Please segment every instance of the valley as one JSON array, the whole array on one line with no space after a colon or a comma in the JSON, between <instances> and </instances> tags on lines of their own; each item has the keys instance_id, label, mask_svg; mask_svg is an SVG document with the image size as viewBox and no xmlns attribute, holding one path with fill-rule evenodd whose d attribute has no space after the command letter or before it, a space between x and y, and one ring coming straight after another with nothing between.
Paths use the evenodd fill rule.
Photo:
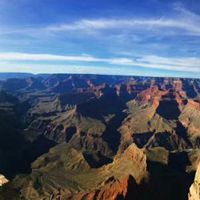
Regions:
<instances>
[{"instance_id":1,"label":"valley","mask_svg":"<svg viewBox=\"0 0 200 200\"><path fill-rule=\"evenodd\" d=\"M167 200L188 199L189 189L193 182L200 158L200 80L196 79L125 76L90 75L68 74L36 75L26 74L20 77L12 75L12 77L3 77L0 81L0 173L10 181L0 188L0 199L6 200L9 192L13 196L9 199L42 200L56 199L85 200L105 199L115 200L119 199L142 200ZM195 190L191 189L189 193L193 194Z\"/></svg>"}]
</instances>

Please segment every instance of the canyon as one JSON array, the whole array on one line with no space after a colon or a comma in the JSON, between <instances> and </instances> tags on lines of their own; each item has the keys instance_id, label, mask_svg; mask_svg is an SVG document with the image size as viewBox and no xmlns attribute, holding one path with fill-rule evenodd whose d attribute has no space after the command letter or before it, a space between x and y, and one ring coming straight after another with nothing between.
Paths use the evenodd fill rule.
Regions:
<instances>
[{"instance_id":1,"label":"canyon","mask_svg":"<svg viewBox=\"0 0 200 200\"><path fill-rule=\"evenodd\" d=\"M141 200L152 199L157 200L180 199L187 200L189 195L190 200L197 199L198 192L196 185L199 179L197 168L200 160L200 79L123 76L57 74L25 75L19 76L6 74L0 81L0 173L7 177L9 182L0 188L0 199L6 199L9 194L9 199L45 200L50 199L73 199L82 200L107 199L114 200L120 199ZM196 179L193 177L197 169Z\"/></svg>"}]
</instances>

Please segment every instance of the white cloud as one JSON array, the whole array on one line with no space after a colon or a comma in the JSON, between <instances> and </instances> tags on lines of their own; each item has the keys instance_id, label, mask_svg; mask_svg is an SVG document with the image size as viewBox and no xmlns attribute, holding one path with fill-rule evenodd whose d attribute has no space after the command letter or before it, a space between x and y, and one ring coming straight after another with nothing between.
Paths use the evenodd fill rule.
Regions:
<instances>
[{"instance_id":1,"label":"white cloud","mask_svg":"<svg viewBox=\"0 0 200 200\"><path fill-rule=\"evenodd\" d=\"M59 26L57 27L49 27L49 30L62 31L62 30L75 29L85 29L89 28L94 29L108 29L125 27L129 27L146 26L146 25L153 26L180 26L173 21L172 21L160 19L156 20L148 20L126 19L122 20L112 19L96 19L91 20L82 20L73 24Z\"/></svg>"},{"instance_id":2,"label":"white cloud","mask_svg":"<svg viewBox=\"0 0 200 200\"><path fill-rule=\"evenodd\" d=\"M150 30L154 31L159 30L164 28L170 30L162 33L164 34L172 34L170 33L179 34L185 34L196 35L200 36L200 17L199 15L188 10L184 8L183 4L179 3L173 3L173 9L175 12L173 17L148 18L113 18L85 19L81 19L77 21L69 23L51 25L43 28L48 32L59 32L76 31L80 30L86 32L91 32L96 31L107 30L120 29L124 31L126 30Z\"/></svg>"},{"instance_id":3,"label":"white cloud","mask_svg":"<svg viewBox=\"0 0 200 200\"><path fill-rule=\"evenodd\" d=\"M187 31L183 33L185 34L196 35L200 35L200 33L199 20L198 22L192 18L192 20L191 21L189 17L186 24L185 18L184 20L180 18L170 19L165 18L153 19L137 19L133 18L125 19L108 19L104 18L106 19L85 19L71 23L55 25L47 26L49 27L44 28L45 31L50 32L56 32L83 31L87 33L93 32L94 31L107 30L120 29L125 30L123 29L142 30L140 29L147 30L151 31L149 30L155 31L155 29L172 29L172 28L176 30L169 30L168 34L183 34L182 30L183 31ZM167 34L166 32L162 34Z\"/></svg>"},{"instance_id":4,"label":"white cloud","mask_svg":"<svg viewBox=\"0 0 200 200\"><path fill-rule=\"evenodd\" d=\"M125 19L119 18L108 18L86 19L82 19L75 21L64 23L58 24L54 24L41 27L33 27L29 28L25 27L25 28L21 27L16 29L1 30L0 35L9 34L22 34L35 36L42 35L55 35L60 32L72 32L80 35L85 33L88 34L99 32L107 30L111 30L111 34L114 34L116 30L122 31L145 31L143 30L150 31L160 34L161 33L164 35L169 35L173 34L178 35L183 35L181 34L200 36L200 16L184 8L182 4L175 3L173 9L176 11L173 17L148 18L123 18ZM163 31L164 28L167 31Z\"/></svg>"},{"instance_id":5,"label":"white cloud","mask_svg":"<svg viewBox=\"0 0 200 200\"><path fill-rule=\"evenodd\" d=\"M3 61L76 61L89 62L98 61L97 58L90 56L85 55L77 56L65 56L61 55L43 54L37 54L19 53L0 53L0 60Z\"/></svg>"},{"instance_id":6,"label":"white cloud","mask_svg":"<svg viewBox=\"0 0 200 200\"><path fill-rule=\"evenodd\" d=\"M70 56L46 54L39 54L17 53L0 53L0 58L1 62L10 62L10 65L12 65L12 62L24 62L29 61L27 62L33 61L37 63L43 61L44 63L47 62L52 62L52 65L55 61L55 65L59 64L59 62L66 62L66 64L73 63L81 63L99 64L103 67L107 64L111 65L116 66L116 67L121 66L123 71L123 66L143 67L147 68L151 68L165 70L178 71L191 72L195 72L200 73L200 58L193 57L175 58L171 58L163 57L155 55L151 55L141 56L136 58L116 57L105 58L97 57L89 55L84 55ZM40 67L42 68L43 63Z\"/></svg>"}]
</instances>

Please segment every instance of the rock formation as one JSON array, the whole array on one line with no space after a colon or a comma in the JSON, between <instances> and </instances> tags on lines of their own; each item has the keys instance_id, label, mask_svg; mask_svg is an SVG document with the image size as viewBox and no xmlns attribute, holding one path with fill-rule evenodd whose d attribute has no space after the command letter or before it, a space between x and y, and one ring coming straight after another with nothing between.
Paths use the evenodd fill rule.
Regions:
<instances>
[{"instance_id":1,"label":"rock formation","mask_svg":"<svg viewBox=\"0 0 200 200\"><path fill-rule=\"evenodd\" d=\"M37 159L32 165L32 173L22 181L19 179L15 182L16 187L22 188L21 193L24 198L28 200L35 200L40 198L45 199L53 198L54 199L61 197L65 199L76 199L84 200L82 199L91 200L97 199L108 200L106 199L114 200L120 197L120 198L125 199L130 185L133 191L135 186L135 192L137 195L136 186L147 176L146 165L146 157L142 150L138 149L134 144L130 145L123 153L116 156L113 162L98 169L93 169L89 167L82 154L78 152L67 144L63 144L51 149L48 154L46 154Z\"/></svg>"},{"instance_id":2,"label":"rock formation","mask_svg":"<svg viewBox=\"0 0 200 200\"><path fill-rule=\"evenodd\" d=\"M4 175L0 174L0 186L2 186L7 183L8 183L8 181L5 177Z\"/></svg>"},{"instance_id":3,"label":"rock formation","mask_svg":"<svg viewBox=\"0 0 200 200\"><path fill-rule=\"evenodd\" d=\"M194 182L190 188L189 194L189 198L187 199L192 200L199 200L200 198L200 163L197 169L195 177Z\"/></svg>"}]
</instances>

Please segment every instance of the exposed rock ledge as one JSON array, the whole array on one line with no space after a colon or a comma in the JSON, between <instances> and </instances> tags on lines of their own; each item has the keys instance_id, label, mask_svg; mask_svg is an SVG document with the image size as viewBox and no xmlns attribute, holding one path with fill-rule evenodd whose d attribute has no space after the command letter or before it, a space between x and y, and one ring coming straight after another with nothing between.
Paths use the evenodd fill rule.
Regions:
<instances>
[{"instance_id":1,"label":"exposed rock ledge","mask_svg":"<svg viewBox=\"0 0 200 200\"><path fill-rule=\"evenodd\" d=\"M0 186L2 186L7 183L8 183L8 181L4 176L0 174Z\"/></svg>"},{"instance_id":2,"label":"exposed rock ledge","mask_svg":"<svg viewBox=\"0 0 200 200\"><path fill-rule=\"evenodd\" d=\"M200 200L200 164L199 162L198 168L196 173L194 182L190 188L189 197L188 199L191 200Z\"/></svg>"},{"instance_id":3,"label":"exposed rock ledge","mask_svg":"<svg viewBox=\"0 0 200 200\"><path fill-rule=\"evenodd\" d=\"M54 200L58 199L89 200L108 200L127 199L130 194L134 196L134 199L137 199L137 189L142 180L147 176L147 170L146 157L145 153L134 144L132 144L122 153L116 155L112 163L103 166L99 168L90 168L81 152L79 152L67 144L60 144L53 148L47 153L38 158L32 165L32 173L22 180L16 179L14 184L16 188L20 189L22 197L28 200L36 200L40 199L47 200L51 199Z\"/></svg>"}]
</instances>

